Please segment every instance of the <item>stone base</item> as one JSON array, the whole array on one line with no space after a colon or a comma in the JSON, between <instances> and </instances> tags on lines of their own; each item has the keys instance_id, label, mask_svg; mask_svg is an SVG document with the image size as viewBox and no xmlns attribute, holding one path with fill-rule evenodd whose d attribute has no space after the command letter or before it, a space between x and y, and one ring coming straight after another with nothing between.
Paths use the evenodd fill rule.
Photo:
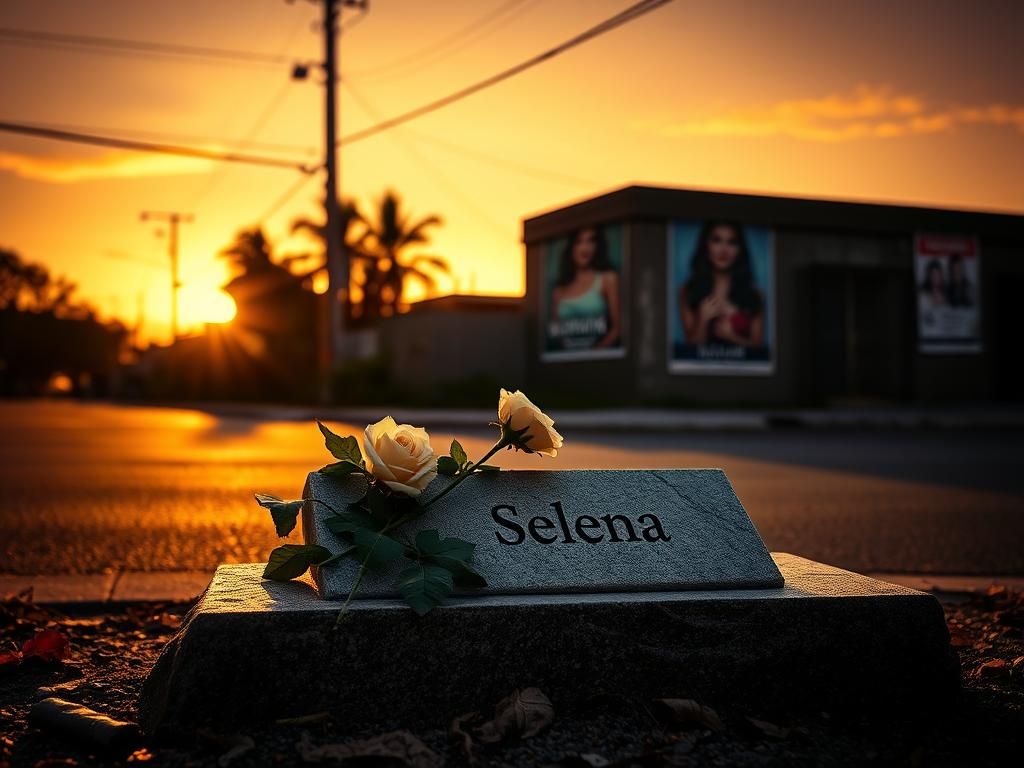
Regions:
<instances>
[{"instance_id":1,"label":"stone base","mask_svg":"<svg viewBox=\"0 0 1024 768\"><path fill-rule=\"evenodd\" d=\"M239 725L330 710L350 722L414 721L444 724L462 712L489 707L516 687L539 686L559 709L603 693L643 698L692 697L721 708L757 712L808 707L816 711L866 704L871 706L945 703L959 688L959 666L951 649L941 607L933 596L778 552L772 555L785 577L785 587L774 589L557 595L488 596L459 598L421 618L397 600L357 599L339 628L333 628L340 603L320 600L309 581L282 583L262 581L260 564L221 566L203 597L165 649L147 679L140 703L140 720L149 732L166 726Z\"/></svg>"}]
</instances>

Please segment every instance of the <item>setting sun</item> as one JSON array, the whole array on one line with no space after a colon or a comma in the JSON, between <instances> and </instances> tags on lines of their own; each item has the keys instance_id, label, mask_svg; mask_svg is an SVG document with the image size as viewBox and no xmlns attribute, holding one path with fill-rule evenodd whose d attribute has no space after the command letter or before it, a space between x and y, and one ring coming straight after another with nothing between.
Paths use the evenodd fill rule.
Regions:
<instances>
[{"instance_id":1,"label":"setting sun","mask_svg":"<svg viewBox=\"0 0 1024 768\"><path fill-rule=\"evenodd\" d=\"M183 326L190 327L205 324L221 324L230 322L236 315L236 306L234 300L226 293L219 289L206 286L186 286L181 289L179 297L179 310Z\"/></svg>"}]
</instances>

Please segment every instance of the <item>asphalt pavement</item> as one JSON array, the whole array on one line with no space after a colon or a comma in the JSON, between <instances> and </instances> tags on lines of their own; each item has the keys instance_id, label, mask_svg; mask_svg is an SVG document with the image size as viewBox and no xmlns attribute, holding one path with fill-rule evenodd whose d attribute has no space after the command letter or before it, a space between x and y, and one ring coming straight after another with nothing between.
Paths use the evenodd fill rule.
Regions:
<instances>
[{"instance_id":1,"label":"asphalt pavement","mask_svg":"<svg viewBox=\"0 0 1024 768\"><path fill-rule=\"evenodd\" d=\"M266 513L251 500L254 490L292 497L300 494L305 473L331 460L313 423L279 411L247 409L235 414L176 408L119 406L58 401L6 401L0 407L0 574L39 574L212 570L220 562L262 561L277 541ZM614 430L564 430L566 445L556 460L505 452L496 459L506 468L723 467L771 551L785 551L863 572L1024 575L1024 430L985 428L688 429L633 432L620 426ZM494 440L491 429L457 428L457 435L472 456L480 456ZM452 429L431 430L436 449L447 446ZM336 430L360 433L364 424L334 423Z\"/></svg>"}]
</instances>

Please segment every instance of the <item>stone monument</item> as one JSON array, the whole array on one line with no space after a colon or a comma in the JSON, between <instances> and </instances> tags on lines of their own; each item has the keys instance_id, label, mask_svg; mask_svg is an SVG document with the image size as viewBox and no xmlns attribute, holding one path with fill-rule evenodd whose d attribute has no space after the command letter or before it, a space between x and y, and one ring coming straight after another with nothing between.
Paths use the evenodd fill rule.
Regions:
<instances>
[{"instance_id":1,"label":"stone monument","mask_svg":"<svg viewBox=\"0 0 1024 768\"><path fill-rule=\"evenodd\" d=\"M941 607L932 596L785 554L769 554L722 470L553 471L477 474L407 527L409 532L437 526L474 543L473 567L488 580L487 588L458 593L423 617L417 615L393 592L394 572L368 573L340 625L335 618L356 577L356 565L348 560L313 571L312 578L285 583L262 581L262 565L224 565L163 654L145 684L140 712L145 728L216 723L221 727L330 710L351 721L433 720L445 725L453 716L497 700L516 687L539 686L559 708L604 692L638 698L698 696L709 703L738 697L750 711L807 706L820 710L871 701L934 704L959 689L959 669L950 648ZM311 473L303 494L338 509L360 497L365 480ZM306 541L338 553L345 545L326 527L331 511L323 503L303 505L302 526Z\"/></svg>"}]
</instances>

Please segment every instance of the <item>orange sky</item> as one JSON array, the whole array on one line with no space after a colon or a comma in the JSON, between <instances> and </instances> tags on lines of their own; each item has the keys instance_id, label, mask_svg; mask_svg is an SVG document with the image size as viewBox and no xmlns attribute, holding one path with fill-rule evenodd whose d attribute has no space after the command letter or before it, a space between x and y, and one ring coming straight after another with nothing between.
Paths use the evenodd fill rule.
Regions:
<instances>
[{"instance_id":1,"label":"orange sky","mask_svg":"<svg viewBox=\"0 0 1024 768\"><path fill-rule=\"evenodd\" d=\"M1024 63L1020 44L1024 3L1006 2L685 2L677 2L501 85L405 126L348 147L342 151L343 191L367 203L388 186L398 189L415 213L440 213L446 220L431 249L453 263L458 290L514 294L524 290L520 221L528 214L631 182L1024 211ZM202 321L210 291L226 279L225 264L214 255L240 227L253 224L296 178L295 172L97 149L0 134L0 243L69 276L102 312L134 321L140 294L145 305L145 335L166 335L170 297L164 270L110 256L128 253L160 264L167 244L137 219L142 208L192 211L196 221L182 228L183 323ZM83 127L127 137L209 145L212 139L254 142L249 151L314 160L321 134L321 89L312 81L290 82L287 66L226 64L167 57L105 56L0 44L0 120ZM629 5L631 0L443 0L371 0L369 15L342 36L342 134L433 99L542 51ZM0 7L0 26L260 51L304 60L320 57L316 4L278 0L104 0L5 0ZM310 248L310 242L289 235L289 223L297 216L316 213L316 183L263 223L282 254ZM502 19L448 45L455 34L504 4Z\"/></svg>"}]
</instances>

